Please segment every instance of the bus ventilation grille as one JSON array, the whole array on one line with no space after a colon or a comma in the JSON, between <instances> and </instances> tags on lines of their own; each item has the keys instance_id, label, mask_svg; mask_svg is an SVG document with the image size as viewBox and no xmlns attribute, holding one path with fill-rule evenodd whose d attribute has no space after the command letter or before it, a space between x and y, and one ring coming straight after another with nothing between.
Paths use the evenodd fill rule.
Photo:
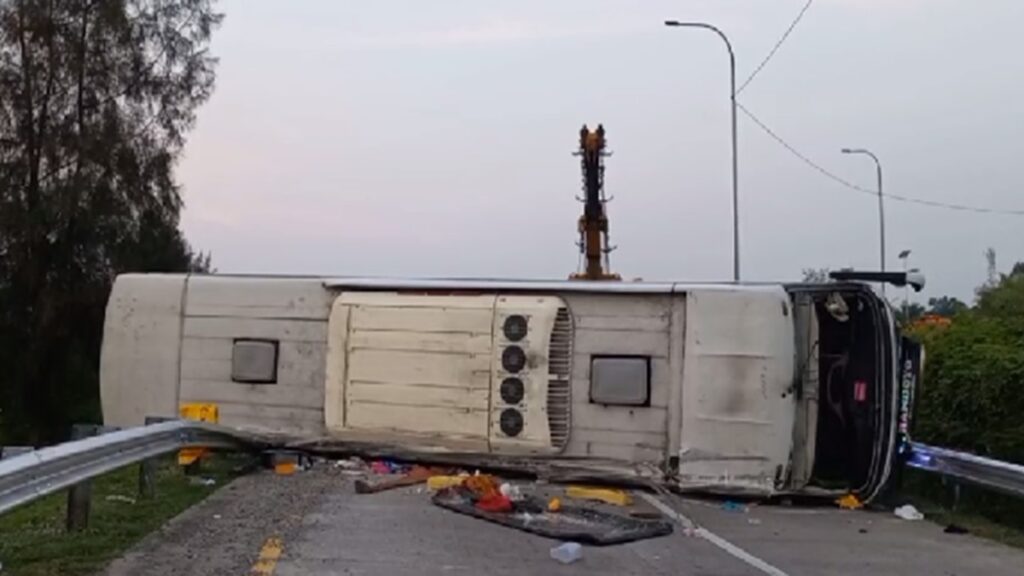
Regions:
<instances>
[{"instance_id":1,"label":"bus ventilation grille","mask_svg":"<svg viewBox=\"0 0 1024 576\"><path fill-rule=\"evenodd\" d=\"M549 342L549 377L547 397L548 420L552 447L563 449L568 442L571 416L571 388L570 384L573 334L572 320L567 308L563 307L558 310Z\"/></svg>"}]
</instances>

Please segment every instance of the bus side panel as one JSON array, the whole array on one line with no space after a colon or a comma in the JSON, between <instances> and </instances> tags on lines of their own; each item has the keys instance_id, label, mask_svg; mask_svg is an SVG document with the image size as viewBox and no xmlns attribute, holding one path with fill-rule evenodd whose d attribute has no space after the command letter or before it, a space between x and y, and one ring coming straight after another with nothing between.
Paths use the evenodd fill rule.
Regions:
<instances>
[{"instance_id":1,"label":"bus side panel","mask_svg":"<svg viewBox=\"0 0 1024 576\"><path fill-rule=\"evenodd\" d=\"M245 278L213 275L189 277L181 338L180 403L212 403L218 406L220 423L298 434L323 434L324 382L327 351L327 321L332 297L319 280L296 278ZM272 382L253 383L239 379L233 373L233 360L241 345L253 341L270 344L277 350Z\"/></svg>"},{"instance_id":2,"label":"bus side panel","mask_svg":"<svg viewBox=\"0 0 1024 576\"><path fill-rule=\"evenodd\" d=\"M682 422L679 478L684 487L702 487L758 494L771 494L788 474L796 405L793 393L795 344L791 304L785 291L780 287L754 291L695 290L688 292L686 313L687 321L684 353Z\"/></svg>"}]
</instances>

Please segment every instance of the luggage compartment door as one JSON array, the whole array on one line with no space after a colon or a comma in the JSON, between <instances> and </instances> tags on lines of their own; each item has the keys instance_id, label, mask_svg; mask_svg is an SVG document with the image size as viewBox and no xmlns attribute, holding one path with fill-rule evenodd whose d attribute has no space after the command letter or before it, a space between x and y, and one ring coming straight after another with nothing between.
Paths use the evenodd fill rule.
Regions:
<instances>
[{"instance_id":1,"label":"luggage compartment door","mask_svg":"<svg viewBox=\"0 0 1024 576\"><path fill-rule=\"evenodd\" d=\"M793 392L795 347L793 312L788 294L781 286L739 290L694 290L687 293L679 476L681 486L763 495L773 493L785 480L789 469L796 404Z\"/></svg>"}]
</instances>

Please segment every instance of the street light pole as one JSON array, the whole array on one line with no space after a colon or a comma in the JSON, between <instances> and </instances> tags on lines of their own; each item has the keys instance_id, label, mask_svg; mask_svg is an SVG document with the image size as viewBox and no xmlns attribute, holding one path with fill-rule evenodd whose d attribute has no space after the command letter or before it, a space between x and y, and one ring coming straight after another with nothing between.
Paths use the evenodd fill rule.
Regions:
<instances>
[{"instance_id":1,"label":"street light pole","mask_svg":"<svg viewBox=\"0 0 1024 576\"><path fill-rule=\"evenodd\" d=\"M737 113L736 92L735 58L732 46L725 34L718 28L710 24L699 22L681 22L673 20L663 22L668 27L678 27L701 28L715 32L725 44L728 51L730 67L731 132L732 142L732 197L733 219L733 278L736 283L740 281L740 253L738 191Z\"/></svg>"},{"instance_id":2,"label":"street light pole","mask_svg":"<svg viewBox=\"0 0 1024 576\"><path fill-rule=\"evenodd\" d=\"M877 178L877 188L880 231L880 264L882 273L886 270L885 257L886 252L885 245L885 228L884 209L882 179L882 171L879 159L870 151L862 148L858 149L844 148L840 151L844 154L863 154L871 157L876 164ZM883 282L882 287L883 296L885 292L885 285Z\"/></svg>"}]
</instances>

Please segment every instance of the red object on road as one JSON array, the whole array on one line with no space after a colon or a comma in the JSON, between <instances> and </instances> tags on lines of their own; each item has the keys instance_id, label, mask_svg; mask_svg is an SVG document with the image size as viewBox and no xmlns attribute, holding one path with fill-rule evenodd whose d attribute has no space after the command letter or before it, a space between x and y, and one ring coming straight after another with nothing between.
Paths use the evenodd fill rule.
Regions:
<instances>
[{"instance_id":1,"label":"red object on road","mask_svg":"<svg viewBox=\"0 0 1024 576\"><path fill-rule=\"evenodd\" d=\"M499 493L486 496L477 501L475 505L477 509L487 512L512 512L512 503L507 497Z\"/></svg>"}]
</instances>

